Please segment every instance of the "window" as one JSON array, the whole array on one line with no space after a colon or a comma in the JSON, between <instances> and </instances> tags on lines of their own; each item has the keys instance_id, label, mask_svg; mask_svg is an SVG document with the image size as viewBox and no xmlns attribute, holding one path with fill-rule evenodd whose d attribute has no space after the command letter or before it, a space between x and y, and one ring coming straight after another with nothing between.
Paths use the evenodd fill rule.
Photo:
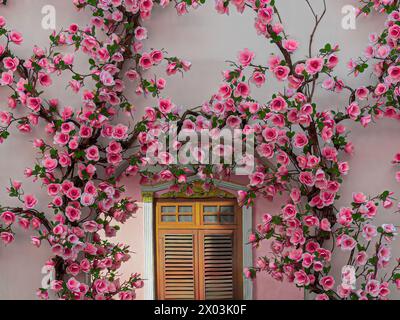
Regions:
<instances>
[{"instance_id":1,"label":"window","mask_svg":"<svg viewBox=\"0 0 400 320\"><path fill-rule=\"evenodd\" d=\"M197 300L242 299L242 271L241 210L239 210L235 200L211 201L182 201L177 202L167 201L157 202L156 208L157 284L157 297L161 300L173 300L180 299Z\"/></svg>"}]
</instances>

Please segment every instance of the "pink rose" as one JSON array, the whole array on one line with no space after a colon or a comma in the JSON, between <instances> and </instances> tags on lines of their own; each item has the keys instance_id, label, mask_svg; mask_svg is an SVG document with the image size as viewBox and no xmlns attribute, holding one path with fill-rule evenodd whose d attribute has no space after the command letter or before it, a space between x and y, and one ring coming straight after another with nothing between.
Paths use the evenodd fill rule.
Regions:
<instances>
[{"instance_id":1,"label":"pink rose","mask_svg":"<svg viewBox=\"0 0 400 320\"><path fill-rule=\"evenodd\" d=\"M240 82L237 86L234 92L235 97L239 97L246 98L249 96L250 92L250 88L247 83L243 82Z\"/></svg>"},{"instance_id":2,"label":"pink rose","mask_svg":"<svg viewBox=\"0 0 400 320\"><path fill-rule=\"evenodd\" d=\"M251 186L255 186L262 185L264 183L265 175L261 172L257 172L249 176L250 180L250 184Z\"/></svg>"},{"instance_id":3,"label":"pink rose","mask_svg":"<svg viewBox=\"0 0 400 320\"><path fill-rule=\"evenodd\" d=\"M9 35L9 37L10 41L11 41L16 44L19 45L23 42L23 39L22 34L16 31L11 31Z\"/></svg>"},{"instance_id":4,"label":"pink rose","mask_svg":"<svg viewBox=\"0 0 400 320\"><path fill-rule=\"evenodd\" d=\"M280 66L280 65L273 69L273 71L275 76L279 81L283 81L287 79L290 72L290 71L289 67L285 66Z\"/></svg>"},{"instance_id":5,"label":"pink rose","mask_svg":"<svg viewBox=\"0 0 400 320\"><path fill-rule=\"evenodd\" d=\"M342 235L344 236L340 239L340 246L343 251L351 251L356 247L357 243L354 238L351 237L346 235Z\"/></svg>"},{"instance_id":6,"label":"pink rose","mask_svg":"<svg viewBox=\"0 0 400 320\"><path fill-rule=\"evenodd\" d=\"M36 237L37 236L32 236L31 239L31 243L35 246L39 248L41 246L41 242L40 238Z\"/></svg>"},{"instance_id":7,"label":"pink rose","mask_svg":"<svg viewBox=\"0 0 400 320\"><path fill-rule=\"evenodd\" d=\"M73 277L71 278L67 281L67 287L70 291L75 292L79 292L79 290L80 282L78 281Z\"/></svg>"},{"instance_id":8,"label":"pink rose","mask_svg":"<svg viewBox=\"0 0 400 320\"><path fill-rule=\"evenodd\" d=\"M302 270L301 270L294 273L295 279L294 281L296 285L300 286L300 287L309 285L310 284L310 280L306 273Z\"/></svg>"},{"instance_id":9,"label":"pink rose","mask_svg":"<svg viewBox=\"0 0 400 320\"><path fill-rule=\"evenodd\" d=\"M66 215L69 220L69 221L74 222L79 220L81 216L81 211L73 207L69 206L66 209Z\"/></svg>"},{"instance_id":10,"label":"pink rose","mask_svg":"<svg viewBox=\"0 0 400 320\"><path fill-rule=\"evenodd\" d=\"M92 146L87 149L86 148L85 154L86 152L86 158L91 161L99 161L100 157L99 151L97 147L98 146Z\"/></svg>"},{"instance_id":11,"label":"pink rose","mask_svg":"<svg viewBox=\"0 0 400 320\"><path fill-rule=\"evenodd\" d=\"M368 281L365 287L365 291L369 294L374 297L377 297L379 294L380 285L379 281L372 279Z\"/></svg>"},{"instance_id":12,"label":"pink rose","mask_svg":"<svg viewBox=\"0 0 400 320\"><path fill-rule=\"evenodd\" d=\"M306 135L302 133L297 133L294 137L294 146L298 148L302 148L308 144L308 139Z\"/></svg>"},{"instance_id":13,"label":"pink rose","mask_svg":"<svg viewBox=\"0 0 400 320\"><path fill-rule=\"evenodd\" d=\"M12 233L7 232L3 232L1 233L0 234L0 238L3 242L3 243L7 245L13 242L14 241L14 237Z\"/></svg>"},{"instance_id":14,"label":"pink rose","mask_svg":"<svg viewBox=\"0 0 400 320\"><path fill-rule=\"evenodd\" d=\"M25 195L24 200L24 205L26 209L32 209L36 206L38 202L37 198L33 195Z\"/></svg>"},{"instance_id":15,"label":"pink rose","mask_svg":"<svg viewBox=\"0 0 400 320\"><path fill-rule=\"evenodd\" d=\"M296 217L297 211L296 207L292 204L287 204L282 210L283 215L284 219L292 219Z\"/></svg>"},{"instance_id":16,"label":"pink rose","mask_svg":"<svg viewBox=\"0 0 400 320\"><path fill-rule=\"evenodd\" d=\"M284 40L283 45L286 50L291 53L295 52L298 48L299 44L298 41L291 39L287 39L289 40Z\"/></svg>"},{"instance_id":17,"label":"pink rose","mask_svg":"<svg viewBox=\"0 0 400 320\"><path fill-rule=\"evenodd\" d=\"M362 204L366 202L367 201L367 197L362 193L353 193L353 201L358 204Z\"/></svg>"},{"instance_id":18,"label":"pink rose","mask_svg":"<svg viewBox=\"0 0 400 320\"><path fill-rule=\"evenodd\" d=\"M250 51L249 49L245 48L244 50L239 52L238 56L238 60L242 66L246 67L250 65L255 56L254 52Z\"/></svg>"},{"instance_id":19,"label":"pink rose","mask_svg":"<svg viewBox=\"0 0 400 320\"><path fill-rule=\"evenodd\" d=\"M313 75L321 71L324 65L324 60L321 58L311 58L306 61L306 70L309 74Z\"/></svg>"},{"instance_id":20,"label":"pink rose","mask_svg":"<svg viewBox=\"0 0 400 320\"><path fill-rule=\"evenodd\" d=\"M153 61L151 57L148 53L144 53L139 60L139 64L142 68L146 70L146 69L150 69L153 65Z\"/></svg>"},{"instance_id":21,"label":"pink rose","mask_svg":"<svg viewBox=\"0 0 400 320\"><path fill-rule=\"evenodd\" d=\"M271 101L270 106L271 110L275 112L279 112L284 111L287 107L287 103L285 99L283 97L279 96Z\"/></svg>"},{"instance_id":22,"label":"pink rose","mask_svg":"<svg viewBox=\"0 0 400 320\"><path fill-rule=\"evenodd\" d=\"M4 211L0 216L1 220L7 225L10 225L14 223L16 218L15 214L13 212L9 211Z\"/></svg>"},{"instance_id":23,"label":"pink rose","mask_svg":"<svg viewBox=\"0 0 400 320\"><path fill-rule=\"evenodd\" d=\"M320 225L321 230L328 232L332 231L331 230L331 224L327 218L325 218L321 220Z\"/></svg>"},{"instance_id":24,"label":"pink rose","mask_svg":"<svg viewBox=\"0 0 400 320\"><path fill-rule=\"evenodd\" d=\"M319 282L321 286L322 286L325 291L327 291L331 290L334 286L335 282L332 276L324 276L326 277L322 277Z\"/></svg>"}]
</instances>

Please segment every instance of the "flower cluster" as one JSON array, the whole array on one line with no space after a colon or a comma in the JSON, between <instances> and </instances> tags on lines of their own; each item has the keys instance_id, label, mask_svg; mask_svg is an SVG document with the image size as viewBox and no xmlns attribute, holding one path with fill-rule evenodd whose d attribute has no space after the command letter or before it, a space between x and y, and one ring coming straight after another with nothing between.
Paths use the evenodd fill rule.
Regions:
<instances>
[{"instance_id":1,"label":"flower cluster","mask_svg":"<svg viewBox=\"0 0 400 320\"><path fill-rule=\"evenodd\" d=\"M353 203L347 208L335 209L342 183L350 168L342 154L353 154L353 148L345 122L357 121L364 126L381 117L398 118L400 70L398 52L400 17L398 1L362 1L360 12L369 13L373 7L389 17L381 35L372 35L363 57L347 64L355 75L366 70L371 62L379 83L352 88L334 74L338 63L339 46L328 43L315 53L313 46L315 32L326 12L326 5L319 16L308 2L316 22L308 47L308 57L298 60L293 59L301 48L300 42L286 34L275 0L254 1L216 0L216 11L228 15L232 3L240 13L247 8L254 13L256 32L277 47L280 53L268 56L266 65L256 64L256 54L245 47L223 74L223 81L211 98L198 107L181 112L171 99L162 95L167 80L150 71L163 64L167 76L190 71L191 62L175 57L168 57L164 50L144 50L148 33L142 22L150 19L155 4L166 7L170 1L134 0L72 0L75 7L92 12L90 24L84 27L74 24L50 36L49 48L34 47L30 60L20 60L13 52L14 46L22 45L23 35L8 26L5 19L0 17L0 57L0 85L9 88L8 111L0 111L0 143L9 138L11 125L15 125L21 133L30 134L33 127L44 127L48 139L34 139L33 145L38 154L37 164L25 170L25 176L41 184L50 198L47 212L40 211L36 195L25 194L20 182L12 181L8 194L21 203L20 207L0 207L0 238L6 244L13 243L15 227L37 230L31 244L39 247L44 240L49 243L53 256L45 265L56 272L56 279L37 293L42 298L47 298L50 289L64 299L134 299L136 289L144 286L139 274L133 274L123 283L117 269L129 259L130 249L125 245L108 241L138 209L135 200L124 196L125 188L118 182L121 172L128 176L139 174L142 184L173 181L171 190L192 193L194 189L187 179L195 175L204 181L204 188L212 187L213 179L230 177L236 167L255 161L257 169L248 176L248 188L238 193L239 204L249 206L260 196L273 200L282 193L287 199L278 215L266 214L248 241L256 247L263 240L271 240L272 255L258 258L256 266L246 268L245 275L252 278L259 272L268 272L277 280L287 279L317 295L317 299L387 299L392 283L400 287L399 264L387 275L381 275L391 262L390 245L397 231L392 224L373 225L380 204L387 210L393 207L392 193L387 191L372 199L361 193L353 193ZM185 150L186 142L177 142L165 150L159 141L160 135L169 131L174 123L180 131L196 133L207 128L214 139L224 130L240 129L243 142L255 135L256 155L246 154L236 163L180 165L173 161L175 151ZM70 106L43 94L57 76L69 73L68 88L81 97L80 106ZM137 95L154 96L158 104L146 108L142 119L135 119L135 109L123 92L132 85ZM348 105L338 109L325 109L315 103L315 95L328 90L350 97ZM333 250L326 247L330 244L350 255L340 284L330 274ZM260 103L251 96L270 81L277 81L286 89L272 95L269 101ZM204 3L190 0L175 3L178 14L184 14ZM87 57L89 72L83 73L75 68L75 58L79 53ZM204 150L194 148L195 159L205 158ZM122 115L130 116L134 125L130 126L120 120ZM89 276L90 282L77 281L84 275ZM221 146L219 152L223 156L227 151ZM153 159L147 156L149 149L154 155Z\"/></svg>"}]
</instances>

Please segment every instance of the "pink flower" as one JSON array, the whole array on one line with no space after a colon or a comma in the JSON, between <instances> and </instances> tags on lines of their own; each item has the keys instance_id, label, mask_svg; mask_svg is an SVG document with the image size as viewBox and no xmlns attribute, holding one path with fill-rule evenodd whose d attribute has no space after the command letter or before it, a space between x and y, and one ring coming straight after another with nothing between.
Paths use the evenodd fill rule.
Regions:
<instances>
[{"instance_id":1,"label":"pink flower","mask_svg":"<svg viewBox=\"0 0 400 320\"><path fill-rule=\"evenodd\" d=\"M353 193L353 201L358 204L362 204L366 202L367 202L367 197L362 193Z\"/></svg>"},{"instance_id":2,"label":"pink flower","mask_svg":"<svg viewBox=\"0 0 400 320\"><path fill-rule=\"evenodd\" d=\"M283 97L279 96L271 101L270 106L271 110L275 112L279 112L284 111L287 107L287 103L285 99Z\"/></svg>"},{"instance_id":3,"label":"pink flower","mask_svg":"<svg viewBox=\"0 0 400 320\"><path fill-rule=\"evenodd\" d=\"M331 230L331 225L328 219L326 218L325 218L321 220L320 225L321 230L328 232L332 231Z\"/></svg>"},{"instance_id":4,"label":"pink flower","mask_svg":"<svg viewBox=\"0 0 400 320\"><path fill-rule=\"evenodd\" d=\"M285 66L280 66L280 65L273 69L273 72L278 81L283 81L287 79L290 72L290 71L289 67Z\"/></svg>"},{"instance_id":5,"label":"pink flower","mask_svg":"<svg viewBox=\"0 0 400 320\"><path fill-rule=\"evenodd\" d=\"M80 282L78 281L73 277L71 278L67 281L67 287L70 291L74 292L78 292L79 290Z\"/></svg>"},{"instance_id":6,"label":"pink flower","mask_svg":"<svg viewBox=\"0 0 400 320\"><path fill-rule=\"evenodd\" d=\"M315 300L320 301L328 301L329 299L329 297L325 294L318 294L317 296L316 294Z\"/></svg>"},{"instance_id":7,"label":"pink flower","mask_svg":"<svg viewBox=\"0 0 400 320\"><path fill-rule=\"evenodd\" d=\"M292 204L287 204L282 210L283 215L284 219L288 219L286 220L292 219L296 217L297 211L296 207Z\"/></svg>"},{"instance_id":8,"label":"pink flower","mask_svg":"<svg viewBox=\"0 0 400 320\"><path fill-rule=\"evenodd\" d=\"M397 171L395 175L396 181L400 183L400 171L399 171L398 172Z\"/></svg>"},{"instance_id":9,"label":"pink flower","mask_svg":"<svg viewBox=\"0 0 400 320\"><path fill-rule=\"evenodd\" d=\"M0 16L0 28L1 28L5 27L6 23L6 18L5 20L4 16Z\"/></svg>"},{"instance_id":10,"label":"pink flower","mask_svg":"<svg viewBox=\"0 0 400 320\"><path fill-rule=\"evenodd\" d=\"M91 161L99 161L100 157L99 151L97 147L98 146L92 146L87 149L86 150L86 158Z\"/></svg>"},{"instance_id":11,"label":"pink flower","mask_svg":"<svg viewBox=\"0 0 400 320\"><path fill-rule=\"evenodd\" d=\"M365 287L365 291L369 294L374 297L377 297L379 294L380 285L379 281L371 279L371 280L368 281Z\"/></svg>"},{"instance_id":12,"label":"pink flower","mask_svg":"<svg viewBox=\"0 0 400 320\"><path fill-rule=\"evenodd\" d=\"M139 61L139 65L144 69L150 69L153 65L153 61L151 57L148 53L144 53L141 57Z\"/></svg>"},{"instance_id":13,"label":"pink flower","mask_svg":"<svg viewBox=\"0 0 400 320\"><path fill-rule=\"evenodd\" d=\"M310 187L314 186L315 182L315 179L312 173L310 172L301 172L299 176L299 179L301 183L307 186L311 186Z\"/></svg>"},{"instance_id":14,"label":"pink flower","mask_svg":"<svg viewBox=\"0 0 400 320\"><path fill-rule=\"evenodd\" d=\"M255 56L255 53L246 48L244 50L239 52L238 56L238 60L242 66L246 67L250 65Z\"/></svg>"},{"instance_id":15,"label":"pink flower","mask_svg":"<svg viewBox=\"0 0 400 320\"><path fill-rule=\"evenodd\" d=\"M44 168L45 168L47 172L52 172L56 169L58 165L58 161L49 157L45 157L42 161L42 164Z\"/></svg>"},{"instance_id":16,"label":"pink flower","mask_svg":"<svg viewBox=\"0 0 400 320\"><path fill-rule=\"evenodd\" d=\"M124 125L120 124L119 124L113 128L113 132L112 134L113 138L118 140L122 140L126 139L128 130L128 127Z\"/></svg>"},{"instance_id":17,"label":"pink flower","mask_svg":"<svg viewBox=\"0 0 400 320\"><path fill-rule=\"evenodd\" d=\"M249 176L250 180L250 185L252 186L256 186L260 185L264 183L265 175L261 172L257 172Z\"/></svg>"},{"instance_id":18,"label":"pink flower","mask_svg":"<svg viewBox=\"0 0 400 320\"><path fill-rule=\"evenodd\" d=\"M310 281L310 280L306 273L302 270L301 270L294 273L295 279L294 281L296 285L300 286L300 287L309 285Z\"/></svg>"},{"instance_id":19,"label":"pink flower","mask_svg":"<svg viewBox=\"0 0 400 320\"><path fill-rule=\"evenodd\" d=\"M302 133L297 133L294 137L294 146L298 148L302 148L308 144L308 139L306 135Z\"/></svg>"},{"instance_id":20,"label":"pink flower","mask_svg":"<svg viewBox=\"0 0 400 320\"><path fill-rule=\"evenodd\" d=\"M324 276L326 277L322 277L319 282L321 286L322 286L325 291L327 291L331 290L334 286L335 282L332 276Z\"/></svg>"},{"instance_id":21,"label":"pink flower","mask_svg":"<svg viewBox=\"0 0 400 320\"><path fill-rule=\"evenodd\" d=\"M140 41L141 41L146 39L147 37L147 29L146 29L142 27L138 27L134 30L135 38Z\"/></svg>"},{"instance_id":22,"label":"pink flower","mask_svg":"<svg viewBox=\"0 0 400 320\"><path fill-rule=\"evenodd\" d=\"M309 74L313 75L321 71L324 65L324 60L321 58L311 58L306 61L306 70Z\"/></svg>"},{"instance_id":23,"label":"pink flower","mask_svg":"<svg viewBox=\"0 0 400 320\"><path fill-rule=\"evenodd\" d=\"M377 236L377 229L374 225L370 224L368 224L364 226L362 232L363 237L368 241L370 241L375 237Z\"/></svg>"},{"instance_id":24,"label":"pink flower","mask_svg":"<svg viewBox=\"0 0 400 320\"><path fill-rule=\"evenodd\" d=\"M400 66L391 66L390 68L389 66L388 73L390 77L391 77L394 82L396 82L400 81Z\"/></svg>"},{"instance_id":25,"label":"pink flower","mask_svg":"<svg viewBox=\"0 0 400 320\"><path fill-rule=\"evenodd\" d=\"M262 156L268 159L272 158L274 155L274 147L272 144L268 144L264 143L257 147L257 152Z\"/></svg>"},{"instance_id":26,"label":"pink flower","mask_svg":"<svg viewBox=\"0 0 400 320\"><path fill-rule=\"evenodd\" d=\"M36 237L37 236L32 236L31 239L31 243L35 246L39 248L41 246L41 242L40 238Z\"/></svg>"},{"instance_id":27,"label":"pink flower","mask_svg":"<svg viewBox=\"0 0 400 320\"><path fill-rule=\"evenodd\" d=\"M1 74L0 85L2 85L4 86L12 84L14 80L14 77L12 71L7 71L9 72L4 72Z\"/></svg>"},{"instance_id":28,"label":"pink flower","mask_svg":"<svg viewBox=\"0 0 400 320\"><path fill-rule=\"evenodd\" d=\"M389 262L391 257L391 250L388 246L384 245L380 247L378 253L378 258L382 261Z\"/></svg>"},{"instance_id":29,"label":"pink flower","mask_svg":"<svg viewBox=\"0 0 400 320\"><path fill-rule=\"evenodd\" d=\"M113 77L110 72L103 70L100 74L100 81L104 84L102 85L109 86L113 86L115 83L115 81Z\"/></svg>"},{"instance_id":30,"label":"pink flower","mask_svg":"<svg viewBox=\"0 0 400 320\"><path fill-rule=\"evenodd\" d=\"M15 214L13 212L9 211L4 211L0 216L1 220L7 225L10 225L14 223L16 218Z\"/></svg>"},{"instance_id":31,"label":"pink flower","mask_svg":"<svg viewBox=\"0 0 400 320\"><path fill-rule=\"evenodd\" d=\"M16 44L19 45L23 42L23 39L22 34L16 31L11 31L9 35L9 37L10 41L11 41Z\"/></svg>"},{"instance_id":32,"label":"pink flower","mask_svg":"<svg viewBox=\"0 0 400 320\"><path fill-rule=\"evenodd\" d=\"M66 194L69 199L74 200L74 201L79 199L81 195L81 191L80 189L75 187L71 187L67 192Z\"/></svg>"},{"instance_id":33,"label":"pink flower","mask_svg":"<svg viewBox=\"0 0 400 320\"><path fill-rule=\"evenodd\" d=\"M250 88L247 83L243 82L240 82L237 86L234 92L235 97L239 97L246 98L249 96L250 92Z\"/></svg>"},{"instance_id":34,"label":"pink flower","mask_svg":"<svg viewBox=\"0 0 400 320\"><path fill-rule=\"evenodd\" d=\"M258 87L260 87L265 83L266 79L265 74L261 72L254 72L251 78L251 81Z\"/></svg>"},{"instance_id":35,"label":"pink flower","mask_svg":"<svg viewBox=\"0 0 400 320\"><path fill-rule=\"evenodd\" d=\"M234 128L239 128L242 122L240 118L236 116L235 116L232 115L227 118L227 125L230 127L236 129Z\"/></svg>"},{"instance_id":36,"label":"pink flower","mask_svg":"<svg viewBox=\"0 0 400 320\"><path fill-rule=\"evenodd\" d=\"M286 50L291 53L295 52L298 48L299 44L298 41L291 39L287 39L289 40L284 40L283 45Z\"/></svg>"},{"instance_id":37,"label":"pink flower","mask_svg":"<svg viewBox=\"0 0 400 320\"><path fill-rule=\"evenodd\" d=\"M356 120L359 116L361 113L360 108L356 102L352 102L346 109L348 114L352 120Z\"/></svg>"},{"instance_id":38,"label":"pink flower","mask_svg":"<svg viewBox=\"0 0 400 320\"><path fill-rule=\"evenodd\" d=\"M106 293L110 290L108 290L108 285L106 281L102 279L98 279L96 280L95 280L94 284L93 284L96 291L96 292L101 293Z\"/></svg>"},{"instance_id":39,"label":"pink flower","mask_svg":"<svg viewBox=\"0 0 400 320\"><path fill-rule=\"evenodd\" d=\"M354 238L351 237L346 235L342 235L344 236L340 239L340 246L343 251L350 251L354 249L356 247L357 243Z\"/></svg>"},{"instance_id":40,"label":"pink flower","mask_svg":"<svg viewBox=\"0 0 400 320\"><path fill-rule=\"evenodd\" d=\"M24 205L26 209L32 209L36 206L38 202L37 198L33 195L25 195L24 200Z\"/></svg>"},{"instance_id":41,"label":"pink flower","mask_svg":"<svg viewBox=\"0 0 400 320\"><path fill-rule=\"evenodd\" d=\"M172 103L170 99L160 99L158 105L159 109L162 113L167 114L171 112L176 107Z\"/></svg>"},{"instance_id":42,"label":"pink flower","mask_svg":"<svg viewBox=\"0 0 400 320\"><path fill-rule=\"evenodd\" d=\"M66 215L69 220L69 221L74 222L79 220L81 216L81 211L73 207L69 206L66 209Z\"/></svg>"},{"instance_id":43,"label":"pink flower","mask_svg":"<svg viewBox=\"0 0 400 320\"><path fill-rule=\"evenodd\" d=\"M366 264L368 260L368 256L366 252L365 251L361 251L357 254L356 259L356 263L358 266L362 266Z\"/></svg>"},{"instance_id":44,"label":"pink flower","mask_svg":"<svg viewBox=\"0 0 400 320\"><path fill-rule=\"evenodd\" d=\"M3 243L7 245L13 242L14 241L14 237L12 233L7 232L3 232L1 233L0 234L0 238L3 242Z\"/></svg>"}]
</instances>

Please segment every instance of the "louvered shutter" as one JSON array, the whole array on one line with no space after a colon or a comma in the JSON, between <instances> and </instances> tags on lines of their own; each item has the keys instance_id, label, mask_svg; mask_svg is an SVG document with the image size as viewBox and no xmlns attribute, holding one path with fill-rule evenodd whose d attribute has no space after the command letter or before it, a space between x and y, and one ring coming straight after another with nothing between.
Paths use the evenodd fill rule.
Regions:
<instances>
[{"instance_id":1,"label":"louvered shutter","mask_svg":"<svg viewBox=\"0 0 400 320\"><path fill-rule=\"evenodd\" d=\"M204 280L203 286L204 298L206 300L227 300L235 298L235 290L234 286L235 282L235 272L234 243L233 232L228 231L220 233L205 231L202 236L203 268L202 272L204 276L199 278Z\"/></svg>"},{"instance_id":2,"label":"louvered shutter","mask_svg":"<svg viewBox=\"0 0 400 320\"><path fill-rule=\"evenodd\" d=\"M196 274L195 251L195 244L196 238L195 233L183 233L179 230L177 234L173 231L167 231L160 235L161 244L160 248L161 266L160 270L161 274L159 286L160 290L159 294L162 300L192 300L196 299Z\"/></svg>"}]
</instances>

